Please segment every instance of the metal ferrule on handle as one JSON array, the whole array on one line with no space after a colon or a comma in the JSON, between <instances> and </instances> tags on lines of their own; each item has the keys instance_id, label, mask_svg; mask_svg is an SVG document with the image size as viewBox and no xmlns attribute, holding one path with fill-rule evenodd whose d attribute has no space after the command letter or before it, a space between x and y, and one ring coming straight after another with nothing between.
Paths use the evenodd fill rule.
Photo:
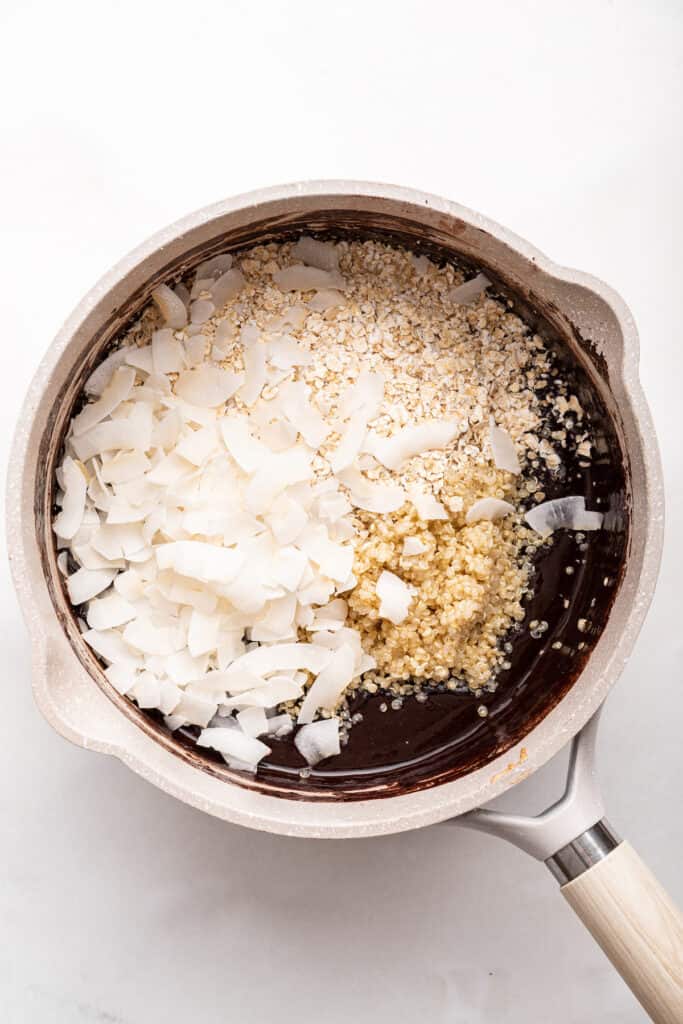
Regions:
<instances>
[{"instance_id":1,"label":"metal ferrule on handle","mask_svg":"<svg viewBox=\"0 0 683 1024\"><path fill-rule=\"evenodd\" d=\"M560 849L544 862L559 883L563 885L575 879L601 861L619 845L621 840L606 820L602 819Z\"/></svg>"}]
</instances>

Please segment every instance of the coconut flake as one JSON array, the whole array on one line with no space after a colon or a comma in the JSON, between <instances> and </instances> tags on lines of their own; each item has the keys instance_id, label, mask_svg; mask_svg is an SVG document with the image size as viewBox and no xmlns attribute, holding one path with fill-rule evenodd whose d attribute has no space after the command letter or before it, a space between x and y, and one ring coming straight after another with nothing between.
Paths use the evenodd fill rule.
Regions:
<instances>
[{"instance_id":1,"label":"coconut flake","mask_svg":"<svg viewBox=\"0 0 683 1024\"><path fill-rule=\"evenodd\" d=\"M320 313L326 312L329 309L343 305L345 301L344 296L340 290L324 288L316 291L314 295L309 299L307 304L310 310Z\"/></svg>"},{"instance_id":2,"label":"coconut flake","mask_svg":"<svg viewBox=\"0 0 683 1024\"><path fill-rule=\"evenodd\" d=\"M211 298L216 308L220 309L237 296L246 283L244 277L238 268L233 268L228 270L218 278L211 288Z\"/></svg>"},{"instance_id":3,"label":"coconut flake","mask_svg":"<svg viewBox=\"0 0 683 1024\"><path fill-rule=\"evenodd\" d=\"M228 759L235 759L254 768L266 756L271 752L270 748L263 742L237 729L221 728L204 728L197 740L197 746L213 749L224 755Z\"/></svg>"},{"instance_id":4,"label":"coconut flake","mask_svg":"<svg viewBox=\"0 0 683 1024\"><path fill-rule=\"evenodd\" d=\"M196 333L195 335L188 337L184 344L185 358L187 364L191 369L198 366L204 361L206 350L206 339L202 333ZM192 324L188 331L194 328L197 332L201 332L201 327Z\"/></svg>"},{"instance_id":5,"label":"coconut flake","mask_svg":"<svg viewBox=\"0 0 683 1024\"><path fill-rule=\"evenodd\" d=\"M293 593L289 593L268 603L265 609L255 620L250 630L250 640L261 642L268 642L290 640L296 640L295 616L297 601L296 597Z\"/></svg>"},{"instance_id":6,"label":"coconut flake","mask_svg":"<svg viewBox=\"0 0 683 1024\"><path fill-rule=\"evenodd\" d=\"M340 754L339 719L334 717L303 725L297 732L294 739L295 746L310 766L314 766L323 760Z\"/></svg>"},{"instance_id":7,"label":"coconut flake","mask_svg":"<svg viewBox=\"0 0 683 1024\"><path fill-rule=\"evenodd\" d=\"M380 601L379 614L381 618L387 619L396 625L400 624L407 617L410 604L413 600L413 596L408 586L398 576L384 569L378 578L376 586L376 592Z\"/></svg>"},{"instance_id":8,"label":"coconut flake","mask_svg":"<svg viewBox=\"0 0 683 1024\"><path fill-rule=\"evenodd\" d=\"M296 304L286 308L278 317L274 317L269 320L267 324L267 329L269 333L277 333L289 329L299 329L305 322L310 312L307 307L300 304Z\"/></svg>"},{"instance_id":9,"label":"coconut flake","mask_svg":"<svg viewBox=\"0 0 683 1024\"><path fill-rule=\"evenodd\" d=\"M318 675L309 689L303 702L297 721L300 725L311 723L317 710L321 708L329 710L334 710L342 694L352 679L355 665L355 658L353 648L345 645L335 650L327 664Z\"/></svg>"},{"instance_id":10,"label":"coconut flake","mask_svg":"<svg viewBox=\"0 0 683 1024\"><path fill-rule=\"evenodd\" d=\"M310 447L317 448L321 445L331 431L320 414L311 404L309 399L310 389L303 381L284 383L279 390L278 397L285 416Z\"/></svg>"},{"instance_id":11,"label":"coconut flake","mask_svg":"<svg viewBox=\"0 0 683 1024\"><path fill-rule=\"evenodd\" d=\"M71 430L74 436L81 435L111 414L121 403L127 399L133 387L136 375L134 368L122 366L115 370L111 379L98 400L87 405L71 422Z\"/></svg>"},{"instance_id":12,"label":"coconut flake","mask_svg":"<svg viewBox=\"0 0 683 1024\"><path fill-rule=\"evenodd\" d=\"M99 475L101 484L123 484L138 480L150 469L150 462L143 452L139 451L119 452L112 457L103 456L101 470Z\"/></svg>"},{"instance_id":13,"label":"coconut flake","mask_svg":"<svg viewBox=\"0 0 683 1024\"><path fill-rule=\"evenodd\" d=\"M332 272L339 270L339 253L336 245L330 242L323 242L308 236L302 235L292 248L291 254L294 259L298 259L309 266Z\"/></svg>"},{"instance_id":14,"label":"coconut flake","mask_svg":"<svg viewBox=\"0 0 683 1024\"><path fill-rule=\"evenodd\" d=\"M309 524L297 539L296 546L318 565L323 575L332 580L342 582L347 578L352 568L354 557L354 549L349 545L339 544L329 539L327 528L322 524L317 525Z\"/></svg>"},{"instance_id":15,"label":"coconut flake","mask_svg":"<svg viewBox=\"0 0 683 1024\"><path fill-rule=\"evenodd\" d=\"M106 559L95 550L90 543L78 544L72 542L71 549L71 554L77 563L84 568L91 570L95 570L121 568L125 568L126 564L125 560L121 559L114 560Z\"/></svg>"},{"instance_id":16,"label":"coconut flake","mask_svg":"<svg viewBox=\"0 0 683 1024\"><path fill-rule=\"evenodd\" d=\"M196 680L205 673L208 662L208 657L192 657L188 650L182 650L165 657L164 662L164 670L173 683L183 685Z\"/></svg>"},{"instance_id":17,"label":"coconut flake","mask_svg":"<svg viewBox=\"0 0 683 1024\"><path fill-rule=\"evenodd\" d=\"M135 569L130 569L120 572L115 578L113 584L114 590L131 603L143 599L145 592L145 582L140 572Z\"/></svg>"},{"instance_id":18,"label":"coconut flake","mask_svg":"<svg viewBox=\"0 0 683 1024\"><path fill-rule=\"evenodd\" d=\"M171 409L165 414L159 416L153 426L152 433L152 445L167 451L176 443L183 427L183 421L179 409Z\"/></svg>"},{"instance_id":19,"label":"coconut flake","mask_svg":"<svg viewBox=\"0 0 683 1024\"><path fill-rule=\"evenodd\" d=\"M317 501L317 513L319 518L331 524L335 524L352 510L352 506L346 497L337 491L321 494Z\"/></svg>"},{"instance_id":20,"label":"coconut flake","mask_svg":"<svg viewBox=\"0 0 683 1024\"><path fill-rule=\"evenodd\" d=\"M357 470L353 466L336 474L341 483L349 489L351 501L354 506L373 513L384 514L395 511L402 507L408 498L406 492L399 486L376 483L367 479Z\"/></svg>"},{"instance_id":21,"label":"coconut flake","mask_svg":"<svg viewBox=\"0 0 683 1024\"><path fill-rule=\"evenodd\" d=\"M196 300L210 293L212 287L214 283L214 278L211 277L203 278L196 276L192 286L190 297L192 301Z\"/></svg>"},{"instance_id":22,"label":"coconut flake","mask_svg":"<svg viewBox=\"0 0 683 1024\"><path fill-rule=\"evenodd\" d=\"M411 557L425 553L429 550L429 546L425 544L416 537L407 537L404 541L402 551L402 555L405 557Z\"/></svg>"},{"instance_id":23,"label":"coconut flake","mask_svg":"<svg viewBox=\"0 0 683 1024\"><path fill-rule=\"evenodd\" d=\"M309 583L301 586L297 592L297 596L300 606L305 607L309 605L318 605L326 603L330 598L335 589L335 585L332 581L318 575Z\"/></svg>"},{"instance_id":24,"label":"coconut flake","mask_svg":"<svg viewBox=\"0 0 683 1024\"><path fill-rule=\"evenodd\" d=\"M259 439L273 452L280 452L292 447L296 443L298 431L292 424L284 420L275 420L260 424L257 431Z\"/></svg>"},{"instance_id":25,"label":"coconut flake","mask_svg":"<svg viewBox=\"0 0 683 1024\"><path fill-rule=\"evenodd\" d=\"M172 569L179 574L205 583L218 582L224 583L233 580L241 570L244 560L243 556L236 550L198 541L176 541L155 546L154 552L159 569Z\"/></svg>"},{"instance_id":26,"label":"coconut flake","mask_svg":"<svg viewBox=\"0 0 683 1024\"><path fill-rule=\"evenodd\" d=\"M138 671L129 665L116 664L112 664L105 669L105 676L119 694L126 695L135 686L138 676Z\"/></svg>"},{"instance_id":27,"label":"coconut flake","mask_svg":"<svg viewBox=\"0 0 683 1024\"><path fill-rule=\"evenodd\" d=\"M344 419L348 419L362 410L369 422L378 415L384 395L385 379L383 373L364 369L361 370L355 383L345 390L339 404L339 415Z\"/></svg>"},{"instance_id":28,"label":"coconut flake","mask_svg":"<svg viewBox=\"0 0 683 1024\"><path fill-rule=\"evenodd\" d=\"M219 322L216 328L214 336L214 343L216 347L225 353L230 345L234 342L237 331L236 325L230 320L225 319Z\"/></svg>"},{"instance_id":29,"label":"coconut flake","mask_svg":"<svg viewBox=\"0 0 683 1024\"><path fill-rule=\"evenodd\" d=\"M147 482L156 485L167 487L176 484L193 472L194 467L183 458L175 452L171 452L160 460L146 475Z\"/></svg>"},{"instance_id":30,"label":"coconut flake","mask_svg":"<svg viewBox=\"0 0 683 1024\"><path fill-rule=\"evenodd\" d=\"M285 336L271 340L267 345L268 359L273 366L283 370L289 370L296 366L309 365L313 362L313 354L301 346L293 339Z\"/></svg>"},{"instance_id":31,"label":"coconut flake","mask_svg":"<svg viewBox=\"0 0 683 1024\"><path fill-rule=\"evenodd\" d=\"M98 424L79 438L71 439L71 445L76 455L81 461L86 462L95 455L107 451L137 448L141 439L136 424L127 420L115 420Z\"/></svg>"},{"instance_id":32,"label":"coconut flake","mask_svg":"<svg viewBox=\"0 0 683 1024\"><path fill-rule=\"evenodd\" d=\"M599 530L602 526L604 517L602 512L587 510L584 496L567 496L542 503L529 510L524 517L527 522L533 529L544 537L559 529L567 529L585 531Z\"/></svg>"},{"instance_id":33,"label":"coconut flake","mask_svg":"<svg viewBox=\"0 0 683 1024\"><path fill-rule=\"evenodd\" d=\"M164 715L164 723L172 734L174 731L187 724L183 716L177 714L175 715Z\"/></svg>"},{"instance_id":34,"label":"coconut flake","mask_svg":"<svg viewBox=\"0 0 683 1024\"><path fill-rule=\"evenodd\" d=\"M278 738L282 738L288 735L293 731L294 723L290 715L283 713L284 714L274 715L267 719L267 729L269 734Z\"/></svg>"},{"instance_id":35,"label":"coconut flake","mask_svg":"<svg viewBox=\"0 0 683 1024\"><path fill-rule=\"evenodd\" d=\"M221 588L221 594L239 612L249 616L254 616L262 610L268 600L283 593L264 586L258 581L258 576L254 571L253 567L249 566L248 570L240 575L231 583Z\"/></svg>"},{"instance_id":36,"label":"coconut flake","mask_svg":"<svg viewBox=\"0 0 683 1024\"><path fill-rule=\"evenodd\" d=\"M87 615L88 626L92 629L99 630L107 630L124 624L136 617L137 611L134 605L127 601L114 591L107 596L90 601L88 606Z\"/></svg>"},{"instance_id":37,"label":"coconut flake","mask_svg":"<svg viewBox=\"0 0 683 1024\"><path fill-rule=\"evenodd\" d=\"M307 556L297 548L291 545L287 545L274 553L270 562L270 571L273 582L292 594L301 587L304 575L309 568L309 564Z\"/></svg>"},{"instance_id":38,"label":"coconut flake","mask_svg":"<svg viewBox=\"0 0 683 1024\"><path fill-rule=\"evenodd\" d=\"M432 264L428 257L424 254L416 255L413 252L410 256L412 264L416 272L420 277L427 273Z\"/></svg>"},{"instance_id":39,"label":"coconut flake","mask_svg":"<svg viewBox=\"0 0 683 1024\"><path fill-rule=\"evenodd\" d=\"M120 418L99 423L79 437L70 438L70 443L78 459L85 463L94 456L106 451L136 449L145 452L150 448L153 415L150 407L144 403L137 403L126 419Z\"/></svg>"},{"instance_id":40,"label":"coconut flake","mask_svg":"<svg viewBox=\"0 0 683 1024\"><path fill-rule=\"evenodd\" d=\"M223 706L228 709L252 707L273 708L280 704L299 699L303 691L302 685L287 676L274 676L260 687L242 692L224 701Z\"/></svg>"},{"instance_id":41,"label":"coconut flake","mask_svg":"<svg viewBox=\"0 0 683 1024\"><path fill-rule=\"evenodd\" d=\"M182 343L174 337L173 331L168 327L154 332L151 343L152 355L152 364L155 374L180 373L185 367L184 350Z\"/></svg>"},{"instance_id":42,"label":"coconut flake","mask_svg":"<svg viewBox=\"0 0 683 1024\"><path fill-rule=\"evenodd\" d=\"M333 472L337 474L348 468L354 463L366 440L367 432L367 417L359 413L349 421L341 434L339 443L329 456L329 462Z\"/></svg>"},{"instance_id":43,"label":"coconut flake","mask_svg":"<svg viewBox=\"0 0 683 1024\"><path fill-rule=\"evenodd\" d=\"M223 253L205 260L197 266L195 274L195 281L211 280L222 275L232 267L232 255L229 253Z\"/></svg>"},{"instance_id":44,"label":"coconut flake","mask_svg":"<svg viewBox=\"0 0 683 1024\"><path fill-rule=\"evenodd\" d=\"M152 408L156 408L161 398L170 396L172 392L171 382L168 376L155 372L152 364L152 371L147 377L142 384L137 385L131 393L131 398L138 402L148 402Z\"/></svg>"},{"instance_id":45,"label":"coconut flake","mask_svg":"<svg viewBox=\"0 0 683 1024\"><path fill-rule=\"evenodd\" d=\"M206 692L219 699L224 700L226 693L238 693L255 688L259 688L265 686L265 681L262 677L247 669L243 669L238 673L234 671L231 675L228 671L214 670L203 673L190 681L196 692Z\"/></svg>"},{"instance_id":46,"label":"coconut flake","mask_svg":"<svg viewBox=\"0 0 683 1024\"><path fill-rule=\"evenodd\" d=\"M303 670L318 674L329 660L330 656L329 650L315 643L295 643L275 644L271 646L258 647L235 660L226 674L228 678L239 677L240 673L247 670L262 677L282 670Z\"/></svg>"},{"instance_id":47,"label":"coconut flake","mask_svg":"<svg viewBox=\"0 0 683 1024\"><path fill-rule=\"evenodd\" d=\"M153 370L152 349L150 344L142 347L130 346L127 350L126 361L128 365L141 371L145 374L151 374Z\"/></svg>"},{"instance_id":48,"label":"coconut flake","mask_svg":"<svg viewBox=\"0 0 683 1024\"><path fill-rule=\"evenodd\" d=\"M175 714L182 716L185 721L195 726L206 727L216 713L217 707L217 702L204 695L192 691L188 688L184 691L174 710Z\"/></svg>"},{"instance_id":49,"label":"coconut flake","mask_svg":"<svg viewBox=\"0 0 683 1024\"><path fill-rule=\"evenodd\" d=\"M266 733L270 732L269 725L264 708L254 707L249 707L237 713L236 718L239 725L243 732L248 736L255 738Z\"/></svg>"},{"instance_id":50,"label":"coconut flake","mask_svg":"<svg viewBox=\"0 0 683 1024\"><path fill-rule=\"evenodd\" d=\"M178 456L196 466L201 466L219 451L219 443L216 428L212 426L188 431L177 445L175 451Z\"/></svg>"},{"instance_id":51,"label":"coconut flake","mask_svg":"<svg viewBox=\"0 0 683 1024\"><path fill-rule=\"evenodd\" d=\"M252 478L245 492L245 506L253 515L260 515L268 510L277 496L288 487L311 478L313 474L311 465L312 455L303 448L295 447L285 451L271 454L264 464Z\"/></svg>"},{"instance_id":52,"label":"coconut flake","mask_svg":"<svg viewBox=\"0 0 683 1024\"><path fill-rule=\"evenodd\" d=\"M239 467L246 473L252 474L264 463L271 453L266 446L252 436L250 429L250 421L246 416L234 415L221 420L220 426L221 432L226 448Z\"/></svg>"},{"instance_id":53,"label":"coconut flake","mask_svg":"<svg viewBox=\"0 0 683 1024\"><path fill-rule=\"evenodd\" d=\"M273 272L273 282L282 292L297 291L306 291L324 289L337 289L344 290L345 282L338 272L332 272L313 267L297 264Z\"/></svg>"},{"instance_id":54,"label":"coconut flake","mask_svg":"<svg viewBox=\"0 0 683 1024\"><path fill-rule=\"evenodd\" d=\"M117 570L92 570L81 568L66 579L66 587L72 604L77 606L88 601L109 587L116 574Z\"/></svg>"},{"instance_id":55,"label":"coconut flake","mask_svg":"<svg viewBox=\"0 0 683 1024\"><path fill-rule=\"evenodd\" d=\"M214 613L204 613L195 608L191 611L187 637L187 646L190 654L193 658L217 650L220 627L220 616Z\"/></svg>"},{"instance_id":56,"label":"coconut flake","mask_svg":"<svg viewBox=\"0 0 683 1024\"><path fill-rule=\"evenodd\" d=\"M192 585L192 581L181 579L170 573L162 573L157 576L155 583L158 593L162 596L171 604L183 604L209 615L215 611L218 600L216 594L200 584ZM189 659L196 662L198 659Z\"/></svg>"},{"instance_id":57,"label":"coconut flake","mask_svg":"<svg viewBox=\"0 0 683 1024\"><path fill-rule=\"evenodd\" d=\"M383 437L373 434L368 437L365 448L387 468L391 470L398 470L409 458L427 451L444 448L451 442L458 432L458 427L455 421L444 421L434 420L417 425L405 427L389 437Z\"/></svg>"},{"instance_id":58,"label":"coconut flake","mask_svg":"<svg viewBox=\"0 0 683 1024\"><path fill-rule=\"evenodd\" d=\"M116 630L103 631L89 630L82 634L84 641L101 657L112 664L122 665L136 669L144 667L142 658L125 643L121 634Z\"/></svg>"},{"instance_id":59,"label":"coconut flake","mask_svg":"<svg viewBox=\"0 0 683 1024\"><path fill-rule=\"evenodd\" d=\"M276 497L269 510L263 517L270 528L276 541L281 545L290 545L302 531L309 521L307 513L300 503L295 501L286 492Z\"/></svg>"},{"instance_id":60,"label":"coconut flake","mask_svg":"<svg viewBox=\"0 0 683 1024\"><path fill-rule=\"evenodd\" d=\"M466 514L466 523L470 524L480 520L485 520L494 521L502 518L515 512L515 507L508 502L497 498L488 497L475 501Z\"/></svg>"},{"instance_id":61,"label":"coconut flake","mask_svg":"<svg viewBox=\"0 0 683 1024\"><path fill-rule=\"evenodd\" d=\"M409 493L410 500L416 509L418 513L419 518L425 521L442 520L447 520L449 517L446 508L432 494L413 487Z\"/></svg>"},{"instance_id":62,"label":"coconut flake","mask_svg":"<svg viewBox=\"0 0 683 1024\"><path fill-rule=\"evenodd\" d=\"M101 395L109 383L115 370L127 361L128 347L120 347L111 352L94 370L85 382L84 389L87 394Z\"/></svg>"},{"instance_id":63,"label":"coconut flake","mask_svg":"<svg viewBox=\"0 0 683 1024\"><path fill-rule=\"evenodd\" d=\"M80 466L71 458L67 455L62 465L62 483L64 492L61 501L61 511L53 522L53 528L58 537L69 540L75 537L82 524L85 510L87 483L86 478Z\"/></svg>"},{"instance_id":64,"label":"coconut flake","mask_svg":"<svg viewBox=\"0 0 683 1024\"><path fill-rule=\"evenodd\" d=\"M156 625L150 617L141 616L125 624L123 632L123 639L127 644L143 654L160 655L169 655L183 648L184 641L176 625Z\"/></svg>"},{"instance_id":65,"label":"coconut flake","mask_svg":"<svg viewBox=\"0 0 683 1024\"><path fill-rule=\"evenodd\" d=\"M315 609L314 618L310 628L319 629L338 629L343 625L348 613L348 604L343 598L336 598L330 602Z\"/></svg>"},{"instance_id":66,"label":"coconut flake","mask_svg":"<svg viewBox=\"0 0 683 1024\"><path fill-rule=\"evenodd\" d=\"M112 503L106 517L107 524L124 524L140 522L144 520L152 511L154 507L154 503L151 499L149 503L137 506L131 505L128 501L123 498L116 498Z\"/></svg>"},{"instance_id":67,"label":"coconut flake","mask_svg":"<svg viewBox=\"0 0 683 1024\"><path fill-rule=\"evenodd\" d=\"M175 394L192 405L212 408L221 405L231 397L242 384L243 376L218 367L204 364L192 369L184 371L179 375L175 385Z\"/></svg>"},{"instance_id":68,"label":"coconut flake","mask_svg":"<svg viewBox=\"0 0 683 1024\"><path fill-rule=\"evenodd\" d=\"M144 671L138 675L134 685L129 693L136 701L140 708L158 708L161 694L160 682L150 671Z\"/></svg>"},{"instance_id":69,"label":"coconut flake","mask_svg":"<svg viewBox=\"0 0 683 1024\"><path fill-rule=\"evenodd\" d=\"M490 419L489 438L496 467L518 475L522 471L512 438L506 431L496 425L492 416Z\"/></svg>"},{"instance_id":70,"label":"coconut flake","mask_svg":"<svg viewBox=\"0 0 683 1024\"><path fill-rule=\"evenodd\" d=\"M252 406L258 399L267 379L266 366L267 349L265 344L258 340L258 332L254 333L254 329L248 326L242 328L241 337L243 348L243 359L245 370L244 381L239 390L239 397L245 405Z\"/></svg>"},{"instance_id":71,"label":"coconut flake","mask_svg":"<svg viewBox=\"0 0 683 1024\"><path fill-rule=\"evenodd\" d=\"M475 301L491 284L490 280L483 274L479 273L475 277L456 287L450 290L449 295L450 299L457 304L468 305Z\"/></svg>"},{"instance_id":72,"label":"coconut flake","mask_svg":"<svg viewBox=\"0 0 683 1024\"><path fill-rule=\"evenodd\" d=\"M165 322L169 327L177 330L183 328L187 322L187 312L184 304L181 298L176 295L169 286L162 284L152 292L152 298L159 310Z\"/></svg>"},{"instance_id":73,"label":"coconut flake","mask_svg":"<svg viewBox=\"0 0 683 1024\"><path fill-rule=\"evenodd\" d=\"M160 679L159 709L164 714L169 714L173 712L178 708L183 696L182 692L174 683L167 679Z\"/></svg>"}]
</instances>

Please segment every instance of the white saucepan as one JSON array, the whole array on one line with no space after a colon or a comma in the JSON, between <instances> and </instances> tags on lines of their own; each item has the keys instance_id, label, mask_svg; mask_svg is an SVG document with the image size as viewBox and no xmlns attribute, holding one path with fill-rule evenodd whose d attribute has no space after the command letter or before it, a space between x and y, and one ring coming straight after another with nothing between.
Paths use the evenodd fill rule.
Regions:
<instances>
[{"instance_id":1,"label":"white saucepan","mask_svg":"<svg viewBox=\"0 0 683 1024\"><path fill-rule=\"evenodd\" d=\"M8 542L16 589L32 637L34 694L43 713L57 731L79 745L115 755L161 789L198 808L231 822L278 833L316 838L370 836L402 831L450 819L506 838L548 864L569 901L654 1020L675 1024L683 1022L683 925L678 911L629 845L606 823L592 763L598 710L628 659L653 594L662 545L663 499L660 464L650 415L638 379L638 339L632 317L621 299L606 285L584 274L557 267L526 242L474 212L436 197L385 185L331 181L286 186L241 196L199 211L156 235L119 263L81 302L46 353L29 391L14 442L8 486ZM488 723L490 743L468 762L423 775L412 785L381 778L347 794L311 784L310 796L218 767L175 739L112 689L93 655L83 643L59 581L51 528L52 478L64 431L85 377L124 324L144 305L156 283L185 272L211 254L305 231L386 238L484 270L502 294L572 352L602 406L625 469L619 523L624 559L611 580L610 602L583 655L542 696L519 698L517 720L503 731ZM529 820L478 809L544 764L575 736L569 782L564 798L538 818ZM586 582L597 593L604 579Z\"/></svg>"}]
</instances>

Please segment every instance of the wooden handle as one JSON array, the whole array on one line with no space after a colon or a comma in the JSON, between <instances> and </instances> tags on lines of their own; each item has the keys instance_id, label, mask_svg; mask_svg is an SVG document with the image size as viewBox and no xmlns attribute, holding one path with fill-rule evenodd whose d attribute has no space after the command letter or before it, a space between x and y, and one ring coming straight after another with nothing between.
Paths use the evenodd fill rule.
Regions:
<instances>
[{"instance_id":1,"label":"wooden handle","mask_svg":"<svg viewBox=\"0 0 683 1024\"><path fill-rule=\"evenodd\" d=\"M683 916L629 843L623 842L601 861L561 888L562 893L650 1016L658 1024L681 1024L683 1020Z\"/></svg>"}]
</instances>

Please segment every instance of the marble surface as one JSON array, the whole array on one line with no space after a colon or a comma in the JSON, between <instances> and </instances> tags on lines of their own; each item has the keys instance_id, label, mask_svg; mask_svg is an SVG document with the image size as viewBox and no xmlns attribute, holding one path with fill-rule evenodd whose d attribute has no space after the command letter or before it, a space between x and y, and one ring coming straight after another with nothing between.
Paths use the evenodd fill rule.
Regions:
<instances>
[{"instance_id":1,"label":"marble surface","mask_svg":"<svg viewBox=\"0 0 683 1024\"><path fill-rule=\"evenodd\" d=\"M85 289L122 254L161 225L216 198L272 183L309 177L351 177L398 182L442 194L478 209L532 240L555 260L600 275L620 291L634 311L642 334L642 374L661 441L668 497L668 528L660 586L635 654L607 705L600 743L600 770L610 818L681 901L681 674L680 581L683 570L680 399L683 363L680 326L683 10L672 0L560 4L340 3L330 9L311 2L91 4L41 2L2 5L0 204L4 372L0 376L3 463L24 391L51 336ZM447 826L376 840L314 843L250 833L206 817L161 794L115 761L72 747L52 732L31 703L28 641L5 569L0 580L5 680L1 755L0 1017L5 1024L152 1024L283 1021L492 1024L638 1022L645 1016L563 902L546 870L502 842ZM564 766L560 758L503 800L506 807L538 810L559 791Z\"/></svg>"}]
</instances>

